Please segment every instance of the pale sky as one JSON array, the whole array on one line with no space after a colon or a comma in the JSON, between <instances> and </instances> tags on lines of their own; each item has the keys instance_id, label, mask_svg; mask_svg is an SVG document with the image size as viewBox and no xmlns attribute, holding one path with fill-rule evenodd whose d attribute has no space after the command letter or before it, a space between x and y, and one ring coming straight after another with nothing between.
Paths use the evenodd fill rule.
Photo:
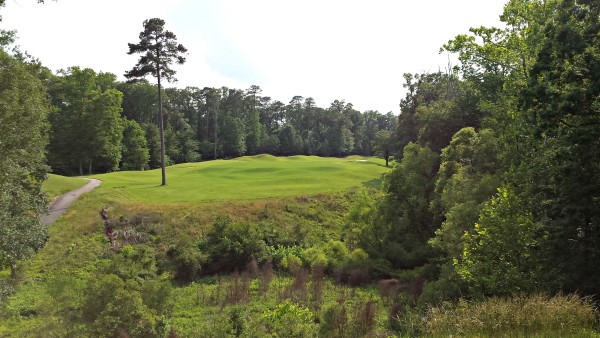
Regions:
<instances>
[{"instance_id":1,"label":"pale sky","mask_svg":"<svg viewBox=\"0 0 600 338\"><path fill-rule=\"evenodd\" d=\"M3 19L0 28L17 30L17 44L55 71L73 66L114 73L123 81L123 73L134 66L139 56L127 56L128 42L137 43L145 19L156 17L166 20L165 28L176 34L178 39L189 51L186 64L176 67L178 81L175 86L248 88L252 85L260 85L264 95L288 104L293 96L314 97L318 106L327 107L337 98L352 103L360 112L370 109L399 114L399 100L405 96L402 73L445 70L449 58L447 54L439 54L439 48L455 35L468 32L469 27L500 26L499 16L506 0L264 0L60 0L37 4L35 0L6 0L6 6L0 10Z\"/></svg>"}]
</instances>

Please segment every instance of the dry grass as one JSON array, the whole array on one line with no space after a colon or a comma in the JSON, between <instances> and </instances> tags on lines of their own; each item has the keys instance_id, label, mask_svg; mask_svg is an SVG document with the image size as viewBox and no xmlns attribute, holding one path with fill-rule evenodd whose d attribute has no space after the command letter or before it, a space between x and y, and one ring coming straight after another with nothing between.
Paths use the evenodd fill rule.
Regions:
<instances>
[{"instance_id":1,"label":"dry grass","mask_svg":"<svg viewBox=\"0 0 600 338\"><path fill-rule=\"evenodd\" d=\"M426 329L428 334L435 336L486 337L538 337L593 336L593 329L597 322L598 316L597 310L588 298L583 298L577 295L559 295L552 297L544 295L534 295L532 296L518 296L510 298L490 298L482 302L469 302L462 300L456 305L445 305L430 309L427 315Z\"/></svg>"}]
</instances>

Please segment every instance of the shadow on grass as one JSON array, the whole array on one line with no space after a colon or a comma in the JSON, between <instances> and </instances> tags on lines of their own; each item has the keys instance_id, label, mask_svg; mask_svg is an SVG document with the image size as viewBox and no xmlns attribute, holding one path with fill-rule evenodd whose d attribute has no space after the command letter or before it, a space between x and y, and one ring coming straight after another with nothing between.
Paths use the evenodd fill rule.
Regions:
<instances>
[{"instance_id":1,"label":"shadow on grass","mask_svg":"<svg viewBox=\"0 0 600 338\"><path fill-rule=\"evenodd\" d=\"M380 174L382 175L378 178L367 181L362 183L363 187L371 189L375 189L380 190L383 188L382 186L384 174Z\"/></svg>"}]
</instances>

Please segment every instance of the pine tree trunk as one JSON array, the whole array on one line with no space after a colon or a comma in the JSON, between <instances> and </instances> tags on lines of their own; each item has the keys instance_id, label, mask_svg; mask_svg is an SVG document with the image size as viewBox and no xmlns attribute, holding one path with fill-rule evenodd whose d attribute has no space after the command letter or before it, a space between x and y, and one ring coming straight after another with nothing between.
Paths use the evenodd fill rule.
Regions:
<instances>
[{"instance_id":1,"label":"pine tree trunk","mask_svg":"<svg viewBox=\"0 0 600 338\"><path fill-rule=\"evenodd\" d=\"M218 127L218 106L217 109L215 111L215 135L214 152L214 158L216 161L217 157L217 143L218 137L217 139Z\"/></svg>"},{"instance_id":2,"label":"pine tree trunk","mask_svg":"<svg viewBox=\"0 0 600 338\"><path fill-rule=\"evenodd\" d=\"M165 151L164 128L164 123L162 97L161 88L160 65L158 63L157 68L158 91L159 109L160 120L159 123L160 136L161 148L161 163L162 181L162 185L165 186L167 185L166 179L165 160Z\"/></svg>"}]
</instances>

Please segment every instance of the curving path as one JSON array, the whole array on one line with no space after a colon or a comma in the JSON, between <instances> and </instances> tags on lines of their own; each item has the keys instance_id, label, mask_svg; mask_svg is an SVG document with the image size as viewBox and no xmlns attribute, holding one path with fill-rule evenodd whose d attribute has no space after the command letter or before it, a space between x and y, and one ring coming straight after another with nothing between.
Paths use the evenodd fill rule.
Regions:
<instances>
[{"instance_id":1,"label":"curving path","mask_svg":"<svg viewBox=\"0 0 600 338\"><path fill-rule=\"evenodd\" d=\"M41 216L41 220L44 225L49 225L51 224L66 211L69 206L82 194L90 191L99 186L102 182L101 180L88 178L89 182L81 188L74 190L58 197L55 201L50 204L48 213Z\"/></svg>"}]
</instances>

